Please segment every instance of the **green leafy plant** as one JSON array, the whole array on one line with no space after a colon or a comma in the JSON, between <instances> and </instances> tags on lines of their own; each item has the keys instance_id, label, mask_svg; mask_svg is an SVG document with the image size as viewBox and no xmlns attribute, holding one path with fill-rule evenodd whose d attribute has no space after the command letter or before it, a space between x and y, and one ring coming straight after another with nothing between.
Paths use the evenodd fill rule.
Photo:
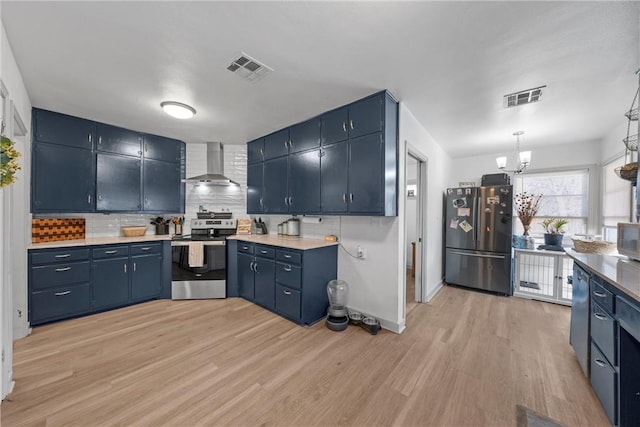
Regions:
<instances>
[{"instance_id":1,"label":"green leafy plant","mask_svg":"<svg viewBox=\"0 0 640 427\"><path fill-rule=\"evenodd\" d=\"M14 142L5 136L1 136L0 143L0 188L7 186L15 182L16 178L15 174L21 168L17 159L21 155L14 147Z\"/></svg>"},{"instance_id":2,"label":"green leafy plant","mask_svg":"<svg viewBox=\"0 0 640 427\"><path fill-rule=\"evenodd\" d=\"M560 234L564 234L566 230L565 231L564 227L569 221L563 218L548 218L541 222L541 224L547 234L551 234L555 235Z\"/></svg>"}]
</instances>

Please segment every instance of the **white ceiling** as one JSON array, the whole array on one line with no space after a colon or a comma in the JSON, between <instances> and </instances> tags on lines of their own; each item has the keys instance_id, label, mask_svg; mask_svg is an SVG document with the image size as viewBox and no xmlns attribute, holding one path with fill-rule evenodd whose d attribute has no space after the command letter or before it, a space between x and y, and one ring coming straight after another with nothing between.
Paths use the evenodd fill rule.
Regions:
<instances>
[{"instance_id":1,"label":"white ceiling","mask_svg":"<svg viewBox=\"0 0 640 427\"><path fill-rule=\"evenodd\" d=\"M179 138L189 142L219 141L240 144L382 89L388 89L406 106L451 156L463 157L515 148L514 130L526 131L523 148L600 139L625 119L623 113L629 108L639 80L634 74L640 64L640 2L146 2L23 2L2 0L2 21L33 105L138 130ZM249 83L225 69L241 50L276 70L259 82ZM541 103L509 109L502 108L502 95L547 84ZM176 100L196 107L197 115L187 122L166 117L158 105L164 100Z\"/></svg>"}]
</instances>

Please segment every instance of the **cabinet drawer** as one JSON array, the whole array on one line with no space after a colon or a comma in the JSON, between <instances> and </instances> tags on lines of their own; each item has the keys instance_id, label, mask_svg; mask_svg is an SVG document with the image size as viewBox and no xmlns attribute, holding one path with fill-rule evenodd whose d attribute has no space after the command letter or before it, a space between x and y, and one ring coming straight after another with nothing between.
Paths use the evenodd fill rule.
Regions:
<instances>
[{"instance_id":1,"label":"cabinet drawer","mask_svg":"<svg viewBox=\"0 0 640 427\"><path fill-rule=\"evenodd\" d=\"M277 250L276 259L285 263L292 264L298 264L298 266L301 262L301 254L297 252L286 251L284 250Z\"/></svg>"},{"instance_id":2,"label":"cabinet drawer","mask_svg":"<svg viewBox=\"0 0 640 427\"><path fill-rule=\"evenodd\" d=\"M59 251L45 252L31 252L31 261L33 265L78 261L87 260L89 259L89 248L83 248L81 249L60 249Z\"/></svg>"},{"instance_id":3,"label":"cabinet drawer","mask_svg":"<svg viewBox=\"0 0 640 427\"><path fill-rule=\"evenodd\" d=\"M153 242L155 243L131 244L130 251L132 256L136 255L151 254L160 253L162 245L161 243Z\"/></svg>"},{"instance_id":4,"label":"cabinet drawer","mask_svg":"<svg viewBox=\"0 0 640 427\"><path fill-rule=\"evenodd\" d=\"M596 302L604 309L611 314L615 313L614 308L614 297L612 293L607 290L601 285L596 281L600 278L594 277L591 280L591 293L592 301Z\"/></svg>"},{"instance_id":5,"label":"cabinet drawer","mask_svg":"<svg viewBox=\"0 0 640 427\"><path fill-rule=\"evenodd\" d=\"M96 248L92 249L93 259L116 258L117 257L128 257L129 253L129 246L109 246L111 247Z\"/></svg>"},{"instance_id":6,"label":"cabinet drawer","mask_svg":"<svg viewBox=\"0 0 640 427\"><path fill-rule=\"evenodd\" d=\"M630 303L618 295L616 305L618 313L618 319L620 322L622 327L637 340L640 341L640 309Z\"/></svg>"},{"instance_id":7,"label":"cabinet drawer","mask_svg":"<svg viewBox=\"0 0 640 427\"><path fill-rule=\"evenodd\" d=\"M276 284L276 311L277 311L286 316L295 319L300 319L301 315L300 309L301 307L301 294L299 291Z\"/></svg>"},{"instance_id":8,"label":"cabinet drawer","mask_svg":"<svg viewBox=\"0 0 640 427\"><path fill-rule=\"evenodd\" d=\"M594 302L591 306L591 338L597 345L609 362L613 365L617 365L616 352L616 334L617 336L616 322L604 309Z\"/></svg>"},{"instance_id":9,"label":"cabinet drawer","mask_svg":"<svg viewBox=\"0 0 640 427\"><path fill-rule=\"evenodd\" d=\"M31 269L32 277L32 290L43 289L83 282L89 282L90 278L90 262L87 261L73 263L61 264L34 267Z\"/></svg>"},{"instance_id":10,"label":"cabinet drawer","mask_svg":"<svg viewBox=\"0 0 640 427\"><path fill-rule=\"evenodd\" d=\"M591 348L591 384L601 403L612 425L616 425L617 411L616 412L617 392L617 374L614 368L608 363L606 359L599 350L597 346L592 343Z\"/></svg>"},{"instance_id":11,"label":"cabinet drawer","mask_svg":"<svg viewBox=\"0 0 640 427\"><path fill-rule=\"evenodd\" d=\"M85 312L90 309L91 302L90 287L89 283L76 285L31 293L31 322L36 323L41 321L52 320L56 318L68 316Z\"/></svg>"},{"instance_id":12,"label":"cabinet drawer","mask_svg":"<svg viewBox=\"0 0 640 427\"><path fill-rule=\"evenodd\" d=\"M260 245L256 245L254 249L254 254L261 257L274 259L275 255L275 250L274 248Z\"/></svg>"},{"instance_id":13,"label":"cabinet drawer","mask_svg":"<svg viewBox=\"0 0 640 427\"><path fill-rule=\"evenodd\" d=\"M301 289L301 267L285 263L278 262L276 266L276 282L283 285L297 289Z\"/></svg>"},{"instance_id":14,"label":"cabinet drawer","mask_svg":"<svg viewBox=\"0 0 640 427\"><path fill-rule=\"evenodd\" d=\"M254 252L254 246L245 242L239 241L237 251L240 253L253 254Z\"/></svg>"}]
</instances>

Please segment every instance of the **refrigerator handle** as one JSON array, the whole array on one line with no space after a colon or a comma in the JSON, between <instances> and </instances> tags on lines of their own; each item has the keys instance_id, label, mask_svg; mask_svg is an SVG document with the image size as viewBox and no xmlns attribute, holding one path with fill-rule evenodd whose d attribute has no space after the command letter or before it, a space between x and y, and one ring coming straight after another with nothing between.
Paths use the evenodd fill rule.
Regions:
<instances>
[{"instance_id":1,"label":"refrigerator handle","mask_svg":"<svg viewBox=\"0 0 640 427\"><path fill-rule=\"evenodd\" d=\"M451 251L452 254L466 256L474 257L487 258L500 259L504 259L507 257L504 255L496 255L484 254L468 253L456 251Z\"/></svg>"},{"instance_id":2,"label":"refrigerator handle","mask_svg":"<svg viewBox=\"0 0 640 427\"><path fill-rule=\"evenodd\" d=\"M480 206L480 191L478 191L477 195L474 200L474 217L475 221L474 232L474 243L477 250L477 244L479 237L480 214L479 212Z\"/></svg>"}]
</instances>

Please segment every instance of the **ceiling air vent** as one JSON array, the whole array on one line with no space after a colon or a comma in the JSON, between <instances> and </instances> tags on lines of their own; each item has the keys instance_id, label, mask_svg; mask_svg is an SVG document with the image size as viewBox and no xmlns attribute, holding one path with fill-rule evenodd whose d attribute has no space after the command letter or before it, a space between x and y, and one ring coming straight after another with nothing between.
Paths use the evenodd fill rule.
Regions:
<instances>
[{"instance_id":1,"label":"ceiling air vent","mask_svg":"<svg viewBox=\"0 0 640 427\"><path fill-rule=\"evenodd\" d=\"M504 108L514 107L539 101L542 96L542 90L547 85L543 86L518 92L505 95L503 99L503 104Z\"/></svg>"},{"instance_id":2,"label":"ceiling air vent","mask_svg":"<svg viewBox=\"0 0 640 427\"><path fill-rule=\"evenodd\" d=\"M273 69L249 56L245 52L240 52L239 56L233 59L226 68L235 74L247 80L254 82L262 78L274 70Z\"/></svg>"}]
</instances>

